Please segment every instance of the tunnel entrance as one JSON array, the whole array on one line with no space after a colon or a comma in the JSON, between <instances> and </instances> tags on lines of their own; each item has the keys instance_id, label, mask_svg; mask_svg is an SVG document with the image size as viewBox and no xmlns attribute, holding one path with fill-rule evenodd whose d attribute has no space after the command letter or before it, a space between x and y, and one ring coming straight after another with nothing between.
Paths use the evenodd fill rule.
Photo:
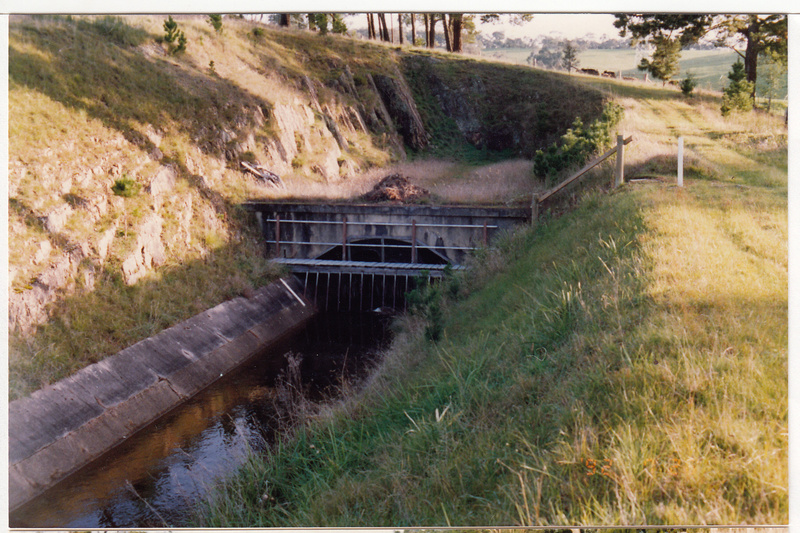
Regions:
<instances>
[{"instance_id":1,"label":"tunnel entrance","mask_svg":"<svg viewBox=\"0 0 800 533\"><path fill-rule=\"evenodd\" d=\"M443 255L432 249L417 245L405 240L382 237L358 239L333 247L317 258L323 260L338 260L364 262L413 263L445 265L449 262Z\"/></svg>"}]
</instances>

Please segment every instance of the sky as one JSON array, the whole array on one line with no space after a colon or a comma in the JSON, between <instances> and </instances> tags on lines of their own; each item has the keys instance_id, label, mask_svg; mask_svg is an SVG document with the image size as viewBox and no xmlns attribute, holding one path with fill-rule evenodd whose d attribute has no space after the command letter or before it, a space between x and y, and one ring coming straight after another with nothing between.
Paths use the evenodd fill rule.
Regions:
<instances>
[{"instance_id":1,"label":"sky","mask_svg":"<svg viewBox=\"0 0 800 533\"><path fill-rule=\"evenodd\" d=\"M589 14L585 13L555 14L535 14L532 21L521 26L516 26L507 24L503 27L507 38L520 38L526 36L535 37L539 35L549 35L569 39L583 37L587 34L592 33L599 39L601 35L605 34L610 38L618 38L618 30L613 26L614 16L610 14ZM485 25L480 30L490 33L497 30L493 29L494 25Z\"/></svg>"},{"instance_id":2,"label":"sky","mask_svg":"<svg viewBox=\"0 0 800 533\"><path fill-rule=\"evenodd\" d=\"M583 37L589 33L594 33L598 40L604 33L610 38L618 38L618 30L613 26L614 16L610 14L571 13L565 14L542 13L535 14L532 21L520 25L516 25L505 22L479 25L479 30L484 34L490 35L497 31L503 31L507 38L535 37L541 35L548 35L568 39ZM355 29L366 27L366 18L362 15L347 18L348 27Z\"/></svg>"}]
</instances>

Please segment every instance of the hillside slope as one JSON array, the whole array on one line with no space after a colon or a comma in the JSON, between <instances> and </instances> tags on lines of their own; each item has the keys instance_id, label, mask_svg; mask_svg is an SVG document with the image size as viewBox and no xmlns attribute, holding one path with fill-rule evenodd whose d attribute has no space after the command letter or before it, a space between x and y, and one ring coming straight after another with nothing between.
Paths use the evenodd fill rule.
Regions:
<instances>
[{"instance_id":1,"label":"hillside slope","mask_svg":"<svg viewBox=\"0 0 800 533\"><path fill-rule=\"evenodd\" d=\"M78 17L20 16L11 18L9 41L9 240L11 357L11 397L22 395L212 305L265 283L276 275L265 262L254 225L237 205L251 197L316 197L344 200L363 194L380 175L362 173L413 157L438 156L479 159L530 154L557 139L577 115L589 121L602 110L602 93L575 85L562 77L516 67L506 67L299 31L280 31L226 16L222 35L215 33L204 17L180 16L176 20L188 38L187 52L172 56L163 40L163 17ZM284 187L275 187L242 171L241 162L260 163L281 177ZM513 85L513 98L503 97Z\"/></svg>"}]
</instances>

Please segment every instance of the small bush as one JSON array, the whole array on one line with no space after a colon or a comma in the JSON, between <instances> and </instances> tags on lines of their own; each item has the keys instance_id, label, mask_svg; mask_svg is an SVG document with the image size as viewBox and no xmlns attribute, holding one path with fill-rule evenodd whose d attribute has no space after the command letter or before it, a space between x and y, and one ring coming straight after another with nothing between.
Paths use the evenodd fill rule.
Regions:
<instances>
[{"instance_id":1,"label":"small bush","mask_svg":"<svg viewBox=\"0 0 800 533\"><path fill-rule=\"evenodd\" d=\"M265 32L262 28L256 27L252 29L252 36L256 39L260 40L261 39L265 36Z\"/></svg>"},{"instance_id":2,"label":"small bush","mask_svg":"<svg viewBox=\"0 0 800 533\"><path fill-rule=\"evenodd\" d=\"M435 283L430 282L427 271L423 271L415 280L415 289L406 294L406 301L410 312L426 319L425 336L428 340L435 342L439 340L444 330L444 305L446 299L455 300L460 295L461 285L459 278L455 276L451 266L447 265L444 270L442 279Z\"/></svg>"},{"instance_id":3,"label":"small bush","mask_svg":"<svg viewBox=\"0 0 800 533\"><path fill-rule=\"evenodd\" d=\"M116 180L112 188L115 195L125 197L132 197L137 195L141 189L141 185L134 180L126 177Z\"/></svg>"},{"instance_id":4,"label":"small bush","mask_svg":"<svg viewBox=\"0 0 800 533\"><path fill-rule=\"evenodd\" d=\"M586 128L579 117L575 119L571 128L562 136L560 144L553 144L545 150L537 150L534 157L534 171L537 176L546 176L548 185L554 183L559 173L566 169L583 163L593 154L611 145L611 129L619 123L623 115L622 107L613 103L607 103L600 117Z\"/></svg>"},{"instance_id":5,"label":"small bush","mask_svg":"<svg viewBox=\"0 0 800 533\"><path fill-rule=\"evenodd\" d=\"M694 89L697 85L697 81L691 73L687 73L686 78L680 82L679 86L684 96L691 97Z\"/></svg>"}]
</instances>

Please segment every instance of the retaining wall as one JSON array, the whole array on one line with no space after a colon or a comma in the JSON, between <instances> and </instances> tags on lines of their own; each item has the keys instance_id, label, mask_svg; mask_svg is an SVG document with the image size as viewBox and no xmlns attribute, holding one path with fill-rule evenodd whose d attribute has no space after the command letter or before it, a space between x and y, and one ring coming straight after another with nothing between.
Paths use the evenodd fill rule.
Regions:
<instances>
[{"instance_id":1,"label":"retaining wall","mask_svg":"<svg viewBox=\"0 0 800 533\"><path fill-rule=\"evenodd\" d=\"M302 285L295 279L286 279L259 289L252 298L234 298L121 351L25 398L9 403L9 506L12 511L128 438L280 338L304 324L315 312L313 305L302 297Z\"/></svg>"}]
</instances>

